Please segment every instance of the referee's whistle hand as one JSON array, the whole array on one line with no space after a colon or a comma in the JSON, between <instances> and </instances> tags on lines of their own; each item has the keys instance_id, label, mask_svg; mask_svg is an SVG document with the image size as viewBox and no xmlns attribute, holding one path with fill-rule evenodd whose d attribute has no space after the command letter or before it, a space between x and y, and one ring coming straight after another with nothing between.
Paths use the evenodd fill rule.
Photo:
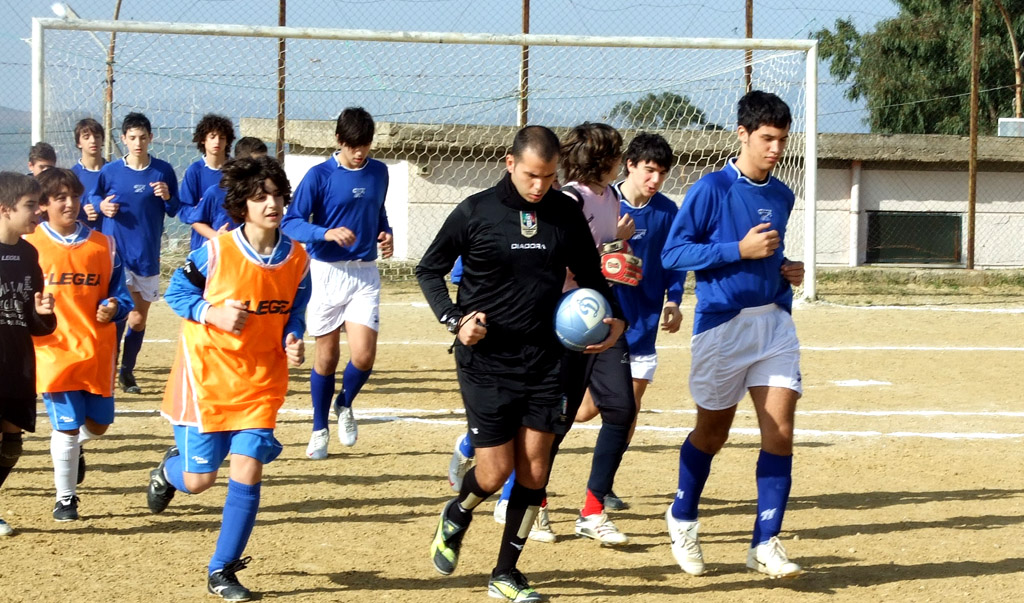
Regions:
<instances>
[{"instance_id":1,"label":"referee's whistle hand","mask_svg":"<svg viewBox=\"0 0 1024 603\"><path fill-rule=\"evenodd\" d=\"M470 346L478 342L486 336L487 332L486 314L483 312L472 312L467 314L459 328L458 336L459 340L463 345Z\"/></svg>"},{"instance_id":2,"label":"referee's whistle hand","mask_svg":"<svg viewBox=\"0 0 1024 603\"><path fill-rule=\"evenodd\" d=\"M583 354L593 354L600 353L608 349L615 343L625 330L625 323L623 320L614 318L606 318L602 321L610 325L609 333L605 340L597 344L588 345L584 350Z\"/></svg>"}]
</instances>

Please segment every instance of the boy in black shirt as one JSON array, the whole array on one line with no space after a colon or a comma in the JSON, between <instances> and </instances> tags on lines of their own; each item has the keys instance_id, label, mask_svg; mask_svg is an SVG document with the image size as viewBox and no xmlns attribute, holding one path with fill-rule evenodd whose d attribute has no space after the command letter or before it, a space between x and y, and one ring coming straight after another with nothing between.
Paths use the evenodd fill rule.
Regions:
<instances>
[{"instance_id":1,"label":"boy in black shirt","mask_svg":"<svg viewBox=\"0 0 1024 603\"><path fill-rule=\"evenodd\" d=\"M40 187L33 177L11 172L0 172L0 380L4 385L0 398L0 485L1 487L22 453L22 431L34 432L36 415L35 358L31 336L48 334L54 331L57 322L53 313L53 295L43 293L43 277L35 248L20 237L34 231L40 216L39 198ZM10 535L13 529L0 518L0 536Z\"/></svg>"}]
</instances>

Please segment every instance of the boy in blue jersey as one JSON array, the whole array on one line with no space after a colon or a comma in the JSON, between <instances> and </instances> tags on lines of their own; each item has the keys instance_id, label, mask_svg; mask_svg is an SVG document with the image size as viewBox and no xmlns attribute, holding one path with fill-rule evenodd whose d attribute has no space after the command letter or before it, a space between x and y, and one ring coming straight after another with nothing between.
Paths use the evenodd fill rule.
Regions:
<instances>
[{"instance_id":1,"label":"boy in blue jersey","mask_svg":"<svg viewBox=\"0 0 1024 603\"><path fill-rule=\"evenodd\" d=\"M210 241L188 255L185 265L174 272L165 297L172 310L184 319L177 354L160 412L172 423L176 445L169 448L156 468L151 471L146 504L152 513L164 512L177 491L196 495L214 486L221 464L230 453L228 484L219 536L207 569L207 592L228 601L249 601L252 593L240 583L236 575L252 558L243 556L259 510L264 466L277 458L283 449L274 434L278 411L283 404L288 384L288 366L299 366L304 360L304 314L310 294L306 252L278 229L291 189L283 169L274 158L240 159L224 165L227 212L243 226Z\"/></svg>"},{"instance_id":2,"label":"boy in blue jersey","mask_svg":"<svg viewBox=\"0 0 1024 603\"><path fill-rule=\"evenodd\" d=\"M662 269L660 255L678 209L675 203L660 192L674 160L671 147L661 135L641 132L633 139L623 156L626 178L613 186L620 200L620 215L632 217L635 230L629 240L632 254L643 261L643 277L637 286L614 286L613 290L630 326L624 334L629 351L633 391L638 413L642 405L642 398L654 375L658 362L655 344L659 327L669 333L677 333L683 320L679 307L682 298L686 272ZM599 413L590 395L586 397L576 416L576 422L589 421ZM624 510L629 506L611 492L604 499L606 509ZM635 416L628 436L630 441L636 425Z\"/></svg>"},{"instance_id":3,"label":"boy in blue jersey","mask_svg":"<svg viewBox=\"0 0 1024 603\"><path fill-rule=\"evenodd\" d=\"M198 220L197 209L203 195L210 187L217 186L221 179L221 169L228 158L228 154L235 137L233 123L227 118L213 113L202 116L195 129L193 141L203 156L188 167L182 180L179 194L181 205L179 218L183 223L191 225L190 250L194 250L202 246L205 241L217 234L216 230Z\"/></svg>"},{"instance_id":4,"label":"boy in blue jersey","mask_svg":"<svg viewBox=\"0 0 1024 603\"><path fill-rule=\"evenodd\" d=\"M38 142L29 149L28 162L29 175L37 176L44 171L55 166L57 161L56 153L53 147L49 143L43 142Z\"/></svg>"},{"instance_id":5,"label":"boy in blue jersey","mask_svg":"<svg viewBox=\"0 0 1024 603\"><path fill-rule=\"evenodd\" d=\"M106 162L102 154L102 148L105 137L105 132L103 126L93 118L84 118L76 123L74 130L76 145L82 152L79 161L71 168L83 186L86 194L94 189L99 177L100 170ZM94 230L101 230L102 215L89 202L82 202L78 219Z\"/></svg>"},{"instance_id":6,"label":"boy in blue jersey","mask_svg":"<svg viewBox=\"0 0 1024 603\"><path fill-rule=\"evenodd\" d=\"M126 116L121 124L122 142L128 152L124 157L103 166L94 189L90 192L89 201L103 216L102 233L113 236L126 268L126 282L135 306L125 323L118 323L119 333L124 329L124 341L118 382L125 393L141 394L133 372L142 345L150 304L159 298L160 247L164 216L174 217L179 207L177 178L170 164L149 155L149 147L152 141L152 128L149 120L144 114L132 112Z\"/></svg>"},{"instance_id":7,"label":"boy in blue jersey","mask_svg":"<svg viewBox=\"0 0 1024 603\"><path fill-rule=\"evenodd\" d=\"M791 314L793 286L803 283L803 263L789 261L783 255L786 226L794 204L794 192L770 174L784 153L792 119L788 106L776 95L753 90L738 102L739 156L729 160L723 169L702 177L689 191L671 229L661 258L666 269L695 271L697 296L691 352L690 392L697 406L696 425L680 449L678 488L674 502L665 513L674 555L683 570L692 575L703 574L705 567L698 537L698 503L714 457L725 443L739 402L749 390L760 426L761 449L756 468L757 512L746 566L775 578L799 575L801 567L790 560L778 538L791 487L795 406L802 392L798 342Z\"/></svg>"},{"instance_id":8,"label":"boy in blue jersey","mask_svg":"<svg viewBox=\"0 0 1024 603\"><path fill-rule=\"evenodd\" d=\"M343 328L347 336L350 358L342 377L342 389L334 405L338 416L339 438L344 445L353 447L357 438L357 427L352 410L352 402L370 375L375 359L379 326L380 277L376 264L378 242L384 259L393 254L393 239L384 204L389 182L386 165L368 156L374 133L374 121L362 107L349 107L338 116L335 137L340 148L331 158L309 170L300 182L281 227L288 236L307 245L311 260L310 269L313 291L309 306L309 331L316 339L311 384L313 411L313 430L306 454L313 460L326 459L329 436L328 421L340 351L340 333Z\"/></svg>"},{"instance_id":9,"label":"boy in blue jersey","mask_svg":"<svg viewBox=\"0 0 1024 603\"><path fill-rule=\"evenodd\" d=\"M233 220L224 207L226 192L219 183L207 188L199 202L192 211L192 226L194 230L193 235L197 232L205 239L211 239L240 225ZM243 137L236 142L234 150L234 158L238 159L250 157L256 158L266 156L268 150L266 144L254 137Z\"/></svg>"}]
</instances>

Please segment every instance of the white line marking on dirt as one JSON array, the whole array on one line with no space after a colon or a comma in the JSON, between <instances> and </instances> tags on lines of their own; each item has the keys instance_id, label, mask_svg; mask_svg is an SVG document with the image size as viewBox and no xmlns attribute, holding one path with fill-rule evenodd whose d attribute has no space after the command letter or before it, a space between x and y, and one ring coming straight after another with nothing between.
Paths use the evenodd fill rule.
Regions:
<instances>
[{"instance_id":1,"label":"white line marking on dirt","mask_svg":"<svg viewBox=\"0 0 1024 603\"><path fill-rule=\"evenodd\" d=\"M862 380L853 379L849 380L843 380L831 381L830 383L840 387L860 387L883 386L889 386L893 384L887 381L867 380Z\"/></svg>"},{"instance_id":2,"label":"white line marking on dirt","mask_svg":"<svg viewBox=\"0 0 1024 603\"><path fill-rule=\"evenodd\" d=\"M854 310L866 310L936 312L974 313L989 314L1024 314L1024 308L972 308L937 306L932 305L920 306L884 306L880 305L864 306L845 305L826 302L815 302L810 306L818 306ZM805 303L803 307L809 307Z\"/></svg>"}]
</instances>

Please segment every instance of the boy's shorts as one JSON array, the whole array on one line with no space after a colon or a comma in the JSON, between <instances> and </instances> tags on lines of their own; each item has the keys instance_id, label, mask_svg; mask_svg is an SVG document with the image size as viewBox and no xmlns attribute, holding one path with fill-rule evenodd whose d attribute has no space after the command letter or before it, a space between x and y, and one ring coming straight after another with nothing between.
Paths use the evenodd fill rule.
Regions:
<instances>
[{"instance_id":1,"label":"boy's shorts","mask_svg":"<svg viewBox=\"0 0 1024 603\"><path fill-rule=\"evenodd\" d=\"M380 275L375 262L353 261L326 262L310 259L310 272L312 290L307 309L307 330L313 336L321 336L332 332L350 321L367 326L375 331L379 330Z\"/></svg>"},{"instance_id":2,"label":"boy's shorts","mask_svg":"<svg viewBox=\"0 0 1024 603\"><path fill-rule=\"evenodd\" d=\"M184 462L184 471L192 473L215 473L229 453L251 457L265 465L276 459L283 450L283 446L274 436L273 429L251 429L232 431L201 433L196 426L173 425L175 441Z\"/></svg>"},{"instance_id":3,"label":"boy's shorts","mask_svg":"<svg viewBox=\"0 0 1024 603\"><path fill-rule=\"evenodd\" d=\"M723 410L739 404L750 387L762 386L786 388L802 394L799 344L791 315L776 304L743 309L739 315L725 323L694 336L691 343L690 392L697 405L708 410Z\"/></svg>"},{"instance_id":4,"label":"boy's shorts","mask_svg":"<svg viewBox=\"0 0 1024 603\"><path fill-rule=\"evenodd\" d=\"M114 400L112 396L103 396L82 390L76 391L44 393L42 395L49 419L54 430L61 431L69 431L77 429L84 425L87 417L99 425L111 425L114 420Z\"/></svg>"},{"instance_id":5,"label":"boy's shorts","mask_svg":"<svg viewBox=\"0 0 1024 603\"><path fill-rule=\"evenodd\" d=\"M159 275L147 276L140 276L130 270L124 269L125 275L126 285L129 291L138 293L143 300L150 302L156 302L159 298Z\"/></svg>"},{"instance_id":6,"label":"boy's shorts","mask_svg":"<svg viewBox=\"0 0 1024 603\"><path fill-rule=\"evenodd\" d=\"M630 366L632 379L643 380L653 383L653 377L658 364L658 356L656 352L652 354L636 355L631 355L630 360Z\"/></svg>"}]
</instances>

